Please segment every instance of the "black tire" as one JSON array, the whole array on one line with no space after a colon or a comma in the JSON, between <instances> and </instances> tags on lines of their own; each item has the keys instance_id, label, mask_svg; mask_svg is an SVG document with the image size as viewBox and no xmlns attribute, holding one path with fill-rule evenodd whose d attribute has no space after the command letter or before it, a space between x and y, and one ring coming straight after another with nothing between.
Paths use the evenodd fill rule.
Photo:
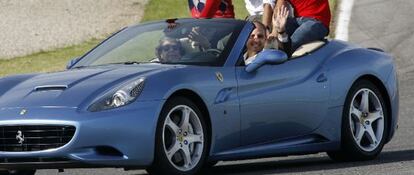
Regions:
<instances>
[{"instance_id":1,"label":"black tire","mask_svg":"<svg viewBox=\"0 0 414 175\"><path fill-rule=\"evenodd\" d=\"M0 171L0 175L35 175L36 171L37 170L3 170L5 171Z\"/></svg>"},{"instance_id":2,"label":"black tire","mask_svg":"<svg viewBox=\"0 0 414 175\"><path fill-rule=\"evenodd\" d=\"M218 164L219 161L210 161L206 163L205 163L204 167L208 169L212 168L213 167Z\"/></svg>"},{"instance_id":3,"label":"black tire","mask_svg":"<svg viewBox=\"0 0 414 175\"><path fill-rule=\"evenodd\" d=\"M328 152L328 156L332 159L336 161L354 161L371 160L377 157L383 148L388 133L388 129L387 120L389 119L387 106L386 105L383 96L377 86L371 82L367 80L359 80L352 86L347 95L346 100L344 106L342 117L341 140L341 150L333 152ZM367 151L360 147L355 139L354 134L352 131L350 122L351 112L351 104L354 97L357 98L356 94L364 89L368 89L375 94L382 108L383 122L384 122L383 127L382 137L375 149ZM363 131L364 135L360 138L366 137L366 131ZM362 123L361 126L365 126ZM371 98L375 98L371 96Z\"/></svg>"},{"instance_id":4,"label":"black tire","mask_svg":"<svg viewBox=\"0 0 414 175\"><path fill-rule=\"evenodd\" d=\"M209 174L209 171L213 169L215 165L217 165L219 161L209 161L205 163L204 164L201 171L203 172L201 173L208 174Z\"/></svg>"},{"instance_id":5,"label":"black tire","mask_svg":"<svg viewBox=\"0 0 414 175\"><path fill-rule=\"evenodd\" d=\"M207 127L204 116L200 110L195 103L188 99L183 97L173 97L167 101L162 110L159 119L157 126L156 134L155 153L154 162L147 170L149 174L166 175L190 175L198 173L202 168L206 160L210 144L210 142ZM202 150L201 156L198 162L193 168L183 171L175 167L171 161L167 158L167 154L164 150L163 129L166 118L171 110L175 109L177 107L184 105L190 108L194 111L200 122L202 127L203 136L204 142L200 144L203 145L201 150Z\"/></svg>"}]
</instances>

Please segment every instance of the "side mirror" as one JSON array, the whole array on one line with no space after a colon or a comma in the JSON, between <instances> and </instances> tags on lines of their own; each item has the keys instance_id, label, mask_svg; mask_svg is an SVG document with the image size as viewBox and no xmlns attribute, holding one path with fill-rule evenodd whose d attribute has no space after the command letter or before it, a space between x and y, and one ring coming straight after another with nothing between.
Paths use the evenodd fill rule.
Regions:
<instances>
[{"instance_id":1,"label":"side mirror","mask_svg":"<svg viewBox=\"0 0 414 175\"><path fill-rule=\"evenodd\" d=\"M70 69L80 58L81 57L77 57L72 59L67 63L66 68L66 69Z\"/></svg>"},{"instance_id":2,"label":"side mirror","mask_svg":"<svg viewBox=\"0 0 414 175\"><path fill-rule=\"evenodd\" d=\"M285 52L278 50L271 49L268 49L261 51L251 63L246 66L245 70L250 73L255 71L262 66L266 64L280 64L285 62L288 58L287 54Z\"/></svg>"}]
</instances>

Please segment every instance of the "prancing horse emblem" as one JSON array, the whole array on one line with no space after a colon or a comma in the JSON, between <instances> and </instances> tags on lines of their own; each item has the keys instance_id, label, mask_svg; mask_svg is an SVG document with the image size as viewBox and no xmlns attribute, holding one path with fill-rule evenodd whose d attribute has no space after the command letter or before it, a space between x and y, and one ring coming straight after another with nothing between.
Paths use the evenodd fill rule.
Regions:
<instances>
[{"instance_id":1,"label":"prancing horse emblem","mask_svg":"<svg viewBox=\"0 0 414 175\"><path fill-rule=\"evenodd\" d=\"M17 131L16 140L17 140L19 144L23 144L24 140L24 136L22 132L23 131L18 130L20 131Z\"/></svg>"}]
</instances>

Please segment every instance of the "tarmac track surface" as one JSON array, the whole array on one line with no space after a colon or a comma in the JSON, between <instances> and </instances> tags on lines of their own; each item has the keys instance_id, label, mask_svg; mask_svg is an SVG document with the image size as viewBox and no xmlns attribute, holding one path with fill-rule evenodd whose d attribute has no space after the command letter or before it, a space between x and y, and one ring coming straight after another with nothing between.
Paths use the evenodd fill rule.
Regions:
<instances>
[{"instance_id":1,"label":"tarmac track surface","mask_svg":"<svg viewBox=\"0 0 414 175\"><path fill-rule=\"evenodd\" d=\"M398 69L400 81L400 112L399 129L391 142L385 146L384 150L377 159L372 161L341 163L333 162L323 153L304 156L296 156L277 158L259 159L243 161L222 162L211 170L210 174L249 174L253 175L270 174L385 174L405 174L409 175L414 174L414 116L414 59L412 59L414 52L414 7L414 1L408 0L357 0L354 5L353 14L351 18L350 31L350 42L358 44L365 47L376 47L381 48L390 53L395 57ZM140 174L146 174L146 171L129 171L125 172L121 169L76 169L72 170L67 170L61 175L68 174L88 174L92 175L115 174L125 175ZM36 174L57 174L57 170L41 170Z\"/></svg>"}]
</instances>

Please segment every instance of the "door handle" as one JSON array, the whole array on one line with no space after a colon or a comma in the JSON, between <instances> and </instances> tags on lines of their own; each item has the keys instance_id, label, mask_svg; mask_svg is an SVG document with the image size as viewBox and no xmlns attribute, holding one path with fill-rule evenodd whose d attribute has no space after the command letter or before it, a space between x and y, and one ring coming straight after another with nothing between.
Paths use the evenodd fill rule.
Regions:
<instances>
[{"instance_id":1,"label":"door handle","mask_svg":"<svg viewBox=\"0 0 414 175\"><path fill-rule=\"evenodd\" d=\"M325 82L328 80L327 75L326 77L325 73L320 74L317 78L316 81L320 83Z\"/></svg>"}]
</instances>

